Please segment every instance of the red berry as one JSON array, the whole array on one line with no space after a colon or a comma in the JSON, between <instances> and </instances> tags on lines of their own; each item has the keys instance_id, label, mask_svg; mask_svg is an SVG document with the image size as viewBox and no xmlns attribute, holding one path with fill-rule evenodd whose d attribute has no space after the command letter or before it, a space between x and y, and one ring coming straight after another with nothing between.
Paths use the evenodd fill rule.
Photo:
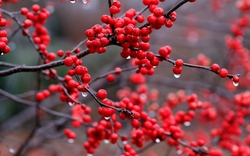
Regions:
<instances>
[{"instance_id":1,"label":"red berry","mask_svg":"<svg viewBox=\"0 0 250 156\"><path fill-rule=\"evenodd\" d=\"M5 30L0 30L0 37L7 37L7 31Z\"/></svg>"},{"instance_id":2,"label":"red berry","mask_svg":"<svg viewBox=\"0 0 250 156\"><path fill-rule=\"evenodd\" d=\"M177 59L175 63L175 65L179 67L183 66L184 63L182 59Z\"/></svg>"},{"instance_id":3,"label":"red berry","mask_svg":"<svg viewBox=\"0 0 250 156\"><path fill-rule=\"evenodd\" d=\"M6 46L5 42L0 42L0 49L4 49Z\"/></svg>"},{"instance_id":4,"label":"red berry","mask_svg":"<svg viewBox=\"0 0 250 156\"><path fill-rule=\"evenodd\" d=\"M222 68L219 72L219 75L223 78L227 77L228 75L228 71L226 69Z\"/></svg>"},{"instance_id":5,"label":"red berry","mask_svg":"<svg viewBox=\"0 0 250 156\"><path fill-rule=\"evenodd\" d=\"M151 0L143 0L143 4L146 5L150 5L151 4Z\"/></svg>"},{"instance_id":6,"label":"red berry","mask_svg":"<svg viewBox=\"0 0 250 156\"><path fill-rule=\"evenodd\" d=\"M220 68L221 67L217 64L212 64L211 66L211 70L215 72L219 72L218 71Z\"/></svg>"},{"instance_id":7,"label":"red berry","mask_svg":"<svg viewBox=\"0 0 250 156\"><path fill-rule=\"evenodd\" d=\"M170 20L166 20L165 22L165 26L169 28L173 26L173 22Z\"/></svg>"},{"instance_id":8,"label":"red berry","mask_svg":"<svg viewBox=\"0 0 250 156\"><path fill-rule=\"evenodd\" d=\"M6 45L3 52L6 54L10 52L10 47Z\"/></svg>"},{"instance_id":9,"label":"red berry","mask_svg":"<svg viewBox=\"0 0 250 156\"><path fill-rule=\"evenodd\" d=\"M40 92L36 94L36 97L37 101L41 101L44 100L45 97L43 93L41 92Z\"/></svg>"},{"instance_id":10,"label":"red berry","mask_svg":"<svg viewBox=\"0 0 250 156\"><path fill-rule=\"evenodd\" d=\"M28 13L28 9L24 7L22 8L21 9L21 13L22 15L26 15Z\"/></svg>"},{"instance_id":11,"label":"red berry","mask_svg":"<svg viewBox=\"0 0 250 156\"><path fill-rule=\"evenodd\" d=\"M34 4L32 7L32 11L36 12L40 10L40 6L38 4Z\"/></svg>"},{"instance_id":12,"label":"red berry","mask_svg":"<svg viewBox=\"0 0 250 156\"><path fill-rule=\"evenodd\" d=\"M173 73L176 74L181 74L182 70L182 67L177 67L177 66L173 68Z\"/></svg>"},{"instance_id":13,"label":"red berry","mask_svg":"<svg viewBox=\"0 0 250 156\"><path fill-rule=\"evenodd\" d=\"M120 75L122 71L121 68L117 67L115 69L115 73L116 75Z\"/></svg>"},{"instance_id":14,"label":"red berry","mask_svg":"<svg viewBox=\"0 0 250 156\"><path fill-rule=\"evenodd\" d=\"M158 17L162 16L164 14L164 10L160 7L156 7L153 11L154 15Z\"/></svg>"},{"instance_id":15,"label":"red berry","mask_svg":"<svg viewBox=\"0 0 250 156\"><path fill-rule=\"evenodd\" d=\"M233 82L239 82L240 78L238 76L234 76L233 78Z\"/></svg>"},{"instance_id":16,"label":"red berry","mask_svg":"<svg viewBox=\"0 0 250 156\"><path fill-rule=\"evenodd\" d=\"M73 63L74 63L72 58L70 57L66 57L64 60L64 64L69 67L73 65Z\"/></svg>"},{"instance_id":17,"label":"red berry","mask_svg":"<svg viewBox=\"0 0 250 156\"><path fill-rule=\"evenodd\" d=\"M51 62L52 61L56 59L56 54L52 52L48 54L48 58Z\"/></svg>"},{"instance_id":18,"label":"red berry","mask_svg":"<svg viewBox=\"0 0 250 156\"><path fill-rule=\"evenodd\" d=\"M112 82L116 79L115 78L113 74L108 74L107 77L107 81Z\"/></svg>"},{"instance_id":19,"label":"red berry","mask_svg":"<svg viewBox=\"0 0 250 156\"><path fill-rule=\"evenodd\" d=\"M1 18L0 21L0 25L1 27L5 27L7 23L7 21L3 18Z\"/></svg>"},{"instance_id":20,"label":"red berry","mask_svg":"<svg viewBox=\"0 0 250 156\"><path fill-rule=\"evenodd\" d=\"M112 14L116 14L120 12L120 8L116 7L118 6L112 5L110 8L110 13Z\"/></svg>"},{"instance_id":21,"label":"red berry","mask_svg":"<svg viewBox=\"0 0 250 156\"><path fill-rule=\"evenodd\" d=\"M96 94L99 99L105 99L107 96L107 94L106 90L102 89L98 90L97 94Z\"/></svg>"},{"instance_id":22,"label":"red berry","mask_svg":"<svg viewBox=\"0 0 250 156\"><path fill-rule=\"evenodd\" d=\"M118 135L116 133L112 133L114 134L111 134L110 139L111 143L114 143L112 144L116 143L117 139L118 141Z\"/></svg>"},{"instance_id":23,"label":"red berry","mask_svg":"<svg viewBox=\"0 0 250 156\"><path fill-rule=\"evenodd\" d=\"M63 50L58 50L57 53L58 56L60 57L64 56L64 54Z\"/></svg>"},{"instance_id":24,"label":"red berry","mask_svg":"<svg viewBox=\"0 0 250 156\"><path fill-rule=\"evenodd\" d=\"M135 119L134 118L131 122L131 125L135 128L139 128L140 124L139 120Z\"/></svg>"},{"instance_id":25,"label":"red berry","mask_svg":"<svg viewBox=\"0 0 250 156\"><path fill-rule=\"evenodd\" d=\"M86 83L90 82L91 78L91 76L90 75L86 73L87 74L84 74L81 78L84 83Z\"/></svg>"},{"instance_id":26,"label":"red berry","mask_svg":"<svg viewBox=\"0 0 250 156\"><path fill-rule=\"evenodd\" d=\"M81 65L77 65L79 66L76 66L75 71L75 73L79 75L83 75L88 73L88 71L87 67Z\"/></svg>"}]
</instances>

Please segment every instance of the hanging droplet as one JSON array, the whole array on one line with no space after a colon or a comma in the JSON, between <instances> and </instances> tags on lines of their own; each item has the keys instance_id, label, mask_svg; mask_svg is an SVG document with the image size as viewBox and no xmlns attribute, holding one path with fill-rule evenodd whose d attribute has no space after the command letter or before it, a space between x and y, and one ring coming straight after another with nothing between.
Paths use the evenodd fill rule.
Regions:
<instances>
[{"instance_id":1,"label":"hanging droplet","mask_svg":"<svg viewBox=\"0 0 250 156\"><path fill-rule=\"evenodd\" d=\"M110 119L109 115L108 117L104 117L105 120L109 120Z\"/></svg>"},{"instance_id":2,"label":"hanging droplet","mask_svg":"<svg viewBox=\"0 0 250 156\"><path fill-rule=\"evenodd\" d=\"M9 148L9 152L11 153L15 153L15 150L13 148Z\"/></svg>"},{"instance_id":3,"label":"hanging droplet","mask_svg":"<svg viewBox=\"0 0 250 156\"><path fill-rule=\"evenodd\" d=\"M76 1L77 0L70 0L70 1L73 5Z\"/></svg>"},{"instance_id":4,"label":"hanging droplet","mask_svg":"<svg viewBox=\"0 0 250 156\"><path fill-rule=\"evenodd\" d=\"M83 4L87 4L88 2L88 0L82 0Z\"/></svg>"},{"instance_id":5,"label":"hanging droplet","mask_svg":"<svg viewBox=\"0 0 250 156\"><path fill-rule=\"evenodd\" d=\"M68 105L72 107L73 105L74 107L74 103L70 102L68 102Z\"/></svg>"},{"instance_id":6,"label":"hanging droplet","mask_svg":"<svg viewBox=\"0 0 250 156\"><path fill-rule=\"evenodd\" d=\"M233 80L233 84L234 86L238 86L239 84L239 82L234 82Z\"/></svg>"},{"instance_id":7,"label":"hanging droplet","mask_svg":"<svg viewBox=\"0 0 250 156\"><path fill-rule=\"evenodd\" d=\"M182 75L180 74L174 74L175 79L176 78L178 78Z\"/></svg>"},{"instance_id":8,"label":"hanging droplet","mask_svg":"<svg viewBox=\"0 0 250 156\"><path fill-rule=\"evenodd\" d=\"M187 121L185 123L184 121L184 126L190 126L191 124L191 122Z\"/></svg>"},{"instance_id":9,"label":"hanging droplet","mask_svg":"<svg viewBox=\"0 0 250 156\"><path fill-rule=\"evenodd\" d=\"M153 66L153 68L156 68L158 66Z\"/></svg>"},{"instance_id":10,"label":"hanging droplet","mask_svg":"<svg viewBox=\"0 0 250 156\"><path fill-rule=\"evenodd\" d=\"M87 156L93 156L93 154L88 153Z\"/></svg>"},{"instance_id":11,"label":"hanging droplet","mask_svg":"<svg viewBox=\"0 0 250 156\"><path fill-rule=\"evenodd\" d=\"M124 142L123 140L123 143L124 145L128 143L129 142L125 140Z\"/></svg>"},{"instance_id":12,"label":"hanging droplet","mask_svg":"<svg viewBox=\"0 0 250 156\"><path fill-rule=\"evenodd\" d=\"M160 143L161 140L158 138L156 138L155 142L158 143Z\"/></svg>"},{"instance_id":13,"label":"hanging droplet","mask_svg":"<svg viewBox=\"0 0 250 156\"><path fill-rule=\"evenodd\" d=\"M0 52L0 55L4 55L4 53L2 52Z\"/></svg>"},{"instance_id":14,"label":"hanging droplet","mask_svg":"<svg viewBox=\"0 0 250 156\"><path fill-rule=\"evenodd\" d=\"M88 93L87 92L83 92L81 94L83 97L87 97Z\"/></svg>"},{"instance_id":15,"label":"hanging droplet","mask_svg":"<svg viewBox=\"0 0 250 156\"><path fill-rule=\"evenodd\" d=\"M70 143L74 143L76 141L73 139L68 139L69 144Z\"/></svg>"},{"instance_id":16,"label":"hanging droplet","mask_svg":"<svg viewBox=\"0 0 250 156\"><path fill-rule=\"evenodd\" d=\"M105 144L108 144L109 142L108 138L107 140L106 138L104 141Z\"/></svg>"},{"instance_id":17,"label":"hanging droplet","mask_svg":"<svg viewBox=\"0 0 250 156\"><path fill-rule=\"evenodd\" d=\"M129 56L125 59L131 59L131 57Z\"/></svg>"}]
</instances>

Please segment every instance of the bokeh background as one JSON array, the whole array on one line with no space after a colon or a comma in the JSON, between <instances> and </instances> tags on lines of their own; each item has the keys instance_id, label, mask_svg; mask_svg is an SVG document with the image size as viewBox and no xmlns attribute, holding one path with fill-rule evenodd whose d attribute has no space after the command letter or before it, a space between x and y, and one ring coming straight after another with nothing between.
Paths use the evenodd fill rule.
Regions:
<instances>
[{"instance_id":1,"label":"bokeh background","mask_svg":"<svg viewBox=\"0 0 250 156\"><path fill-rule=\"evenodd\" d=\"M204 60L204 57L209 57L210 63L217 63L223 67L227 68L229 64L229 53L225 43L225 38L230 32L230 25L235 18L239 17L240 13L235 7L235 0L198 0L194 3L188 3L177 10L177 20L172 28L164 28L153 31L150 42L151 46L150 51L157 53L160 46L170 45L173 50L171 58L175 60L180 58L187 62L194 60ZM51 36L51 42L48 51L55 52L60 49L65 50L71 50L81 41L85 39L84 31L95 24L101 24L100 16L104 14L109 14L108 9L108 1L100 0L89 0L86 6L79 0L74 5L68 1L56 0L52 1L44 0L20 0L16 3L4 3L2 8L11 11L19 11L21 7L31 8L33 4L37 3L46 8L52 13L46 24ZM172 65L166 62L161 64L155 71L155 77L147 77L148 83L150 89L157 88L160 92L160 97L159 101L163 102L168 94L182 89L188 94L194 92L198 94L203 87L212 89L217 88L223 92L226 89L224 85L226 79L222 79L217 75L211 72L184 67L183 72L179 79L175 79L172 72ZM2 138L16 150L32 129L35 113L35 109L10 101L0 94L0 137ZM65 156L72 155L82 155L86 154L81 144L87 139L84 135L84 128L79 130L80 136L74 144L69 144L65 138L60 133L64 127L71 127L71 123L65 120L61 120L64 124L61 126L48 129L48 134L43 137L38 137L34 140L32 148L27 155ZM120 52L121 48L116 46L109 46L106 53L102 55L96 54L82 58L84 65L88 67L90 73L95 77L114 69L115 66L126 67L130 66L130 61L120 58ZM7 55L0 56L0 61L18 64L32 65L36 65L39 59L39 56L26 37L23 37L20 30L9 42L11 52ZM0 77L0 88L5 90L13 94L20 94L20 96L26 96L26 100L34 100L37 73L19 73L4 77ZM109 98L116 100L116 91L126 86L134 87L128 80L129 75L135 71L125 73L121 76L113 83L109 84L105 81L101 80L91 86L95 89L107 88L109 92ZM58 99L58 95L53 95L50 99L43 101L43 105L62 112L69 113L71 108L65 103L61 103ZM121 15L131 7L139 11L144 7L140 0L121 0L122 6ZM149 149L154 151L160 155L174 154L175 150L168 147L163 142L159 145ZM90 97L82 99L82 101L93 108L92 119L97 120L101 118L96 112L98 105ZM96 151L96 155L103 155L103 150L116 154L120 151L114 146L105 145ZM176 4L179 0L165 1L159 5L167 11ZM41 80L41 89L45 89L48 85L56 82L52 80L48 80L44 77L39 76ZM10 19L8 19L8 27L7 29L10 35L18 26ZM243 43L246 47L250 48L250 32L248 28ZM0 149L3 156L12 155L4 145L0 144ZM64 76L67 72L67 68L61 67L57 67L59 75ZM48 124L51 118L58 119L58 118L49 116L44 118L43 124ZM240 86L232 93L236 93L249 88ZM215 103L218 98L218 94L214 94L209 97ZM238 67L232 70L233 74L239 73L242 67ZM140 155L150 154L150 152L145 152ZM192 131L195 127L192 127L187 128ZM86 49L85 44L80 49ZM22 94L27 92L29 93L27 96ZM20 22L24 19L21 15ZM145 11L145 15L150 14ZM0 67L1 70L6 68ZM122 132L126 133L126 129Z\"/></svg>"}]
</instances>

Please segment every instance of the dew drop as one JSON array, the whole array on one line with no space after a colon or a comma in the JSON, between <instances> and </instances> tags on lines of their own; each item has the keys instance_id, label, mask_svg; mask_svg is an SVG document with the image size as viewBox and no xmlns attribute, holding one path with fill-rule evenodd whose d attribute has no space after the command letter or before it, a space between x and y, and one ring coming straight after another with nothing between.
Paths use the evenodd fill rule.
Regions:
<instances>
[{"instance_id":1,"label":"dew drop","mask_svg":"<svg viewBox=\"0 0 250 156\"><path fill-rule=\"evenodd\" d=\"M87 97L88 93L87 92L83 92L81 94L83 97Z\"/></svg>"},{"instance_id":2,"label":"dew drop","mask_svg":"<svg viewBox=\"0 0 250 156\"><path fill-rule=\"evenodd\" d=\"M4 53L2 52L0 52L0 55L4 55Z\"/></svg>"},{"instance_id":3,"label":"dew drop","mask_svg":"<svg viewBox=\"0 0 250 156\"><path fill-rule=\"evenodd\" d=\"M191 125L191 122L187 122L189 121L185 122L184 121L184 126L188 126L187 127Z\"/></svg>"},{"instance_id":4,"label":"dew drop","mask_svg":"<svg viewBox=\"0 0 250 156\"><path fill-rule=\"evenodd\" d=\"M156 138L155 142L158 143L160 143L161 140L158 138Z\"/></svg>"},{"instance_id":5,"label":"dew drop","mask_svg":"<svg viewBox=\"0 0 250 156\"><path fill-rule=\"evenodd\" d=\"M124 145L128 143L129 142L125 140L125 141L122 142Z\"/></svg>"},{"instance_id":6,"label":"dew drop","mask_svg":"<svg viewBox=\"0 0 250 156\"><path fill-rule=\"evenodd\" d=\"M182 75L180 74L174 74L175 79L176 78L178 78Z\"/></svg>"},{"instance_id":7,"label":"dew drop","mask_svg":"<svg viewBox=\"0 0 250 156\"><path fill-rule=\"evenodd\" d=\"M68 105L72 107L73 105L74 107L74 103L70 102L68 102Z\"/></svg>"},{"instance_id":8,"label":"dew drop","mask_svg":"<svg viewBox=\"0 0 250 156\"><path fill-rule=\"evenodd\" d=\"M13 148L9 148L9 152L11 153L15 153L15 150Z\"/></svg>"},{"instance_id":9,"label":"dew drop","mask_svg":"<svg viewBox=\"0 0 250 156\"><path fill-rule=\"evenodd\" d=\"M108 117L104 117L105 120L109 120L110 119L109 115Z\"/></svg>"},{"instance_id":10,"label":"dew drop","mask_svg":"<svg viewBox=\"0 0 250 156\"><path fill-rule=\"evenodd\" d=\"M234 87L235 86L238 86L239 84L239 82L233 82Z\"/></svg>"},{"instance_id":11,"label":"dew drop","mask_svg":"<svg viewBox=\"0 0 250 156\"><path fill-rule=\"evenodd\" d=\"M85 4L85 6L88 2L88 0L82 0L83 4Z\"/></svg>"},{"instance_id":12,"label":"dew drop","mask_svg":"<svg viewBox=\"0 0 250 156\"><path fill-rule=\"evenodd\" d=\"M105 139L104 142L106 144L110 143L109 142L109 140Z\"/></svg>"},{"instance_id":13,"label":"dew drop","mask_svg":"<svg viewBox=\"0 0 250 156\"><path fill-rule=\"evenodd\" d=\"M68 139L69 144L70 143L74 143L76 141L73 139Z\"/></svg>"},{"instance_id":14,"label":"dew drop","mask_svg":"<svg viewBox=\"0 0 250 156\"><path fill-rule=\"evenodd\" d=\"M129 56L125 59L131 59L131 57Z\"/></svg>"},{"instance_id":15,"label":"dew drop","mask_svg":"<svg viewBox=\"0 0 250 156\"><path fill-rule=\"evenodd\" d=\"M70 1L73 5L76 1L74 0L70 0Z\"/></svg>"}]
</instances>

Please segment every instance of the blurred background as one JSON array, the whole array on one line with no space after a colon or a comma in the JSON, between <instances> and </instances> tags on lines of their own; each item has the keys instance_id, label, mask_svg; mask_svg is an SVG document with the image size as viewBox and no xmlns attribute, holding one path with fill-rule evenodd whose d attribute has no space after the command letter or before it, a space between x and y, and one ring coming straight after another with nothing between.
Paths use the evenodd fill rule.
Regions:
<instances>
[{"instance_id":1,"label":"blurred background","mask_svg":"<svg viewBox=\"0 0 250 156\"><path fill-rule=\"evenodd\" d=\"M187 62L197 63L201 62L210 65L213 63L217 63L222 67L228 68L230 59L228 50L225 44L225 36L230 34L230 25L241 13L236 9L234 0L198 0L194 3L188 3L177 10L177 20L172 28L163 28L159 30L154 30L151 36L150 43L151 46L150 51L157 53L159 48L166 45L170 45L173 50L170 58L175 60L180 58ZM13 3L4 3L2 8L11 11L19 11L21 7L26 7L30 9L33 4L38 3L42 7L46 7L51 14L47 21L46 26L51 37L51 42L48 47L48 51L55 52L60 49L65 50L71 50L81 41L85 39L84 32L95 24L101 24L100 16L104 14L109 14L108 1L100 0L91 0L85 5L79 0L73 4L68 1L58 0L51 1L45 0L41 1L37 0L19 0L19 2ZM175 79L172 72L172 64L165 62L160 65L155 71L155 77L147 77L148 83L150 89L157 88L160 92L160 97L159 102L163 102L168 94L182 89L188 94L195 93L199 94L202 88L210 89L219 88L222 92L227 89L224 85L226 80L211 72L184 67L180 79ZM33 126L31 121L34 121L35 109L10 101L0 94L0 137L10 144L14 149L18 148ZM56 130L50 130L47 137L36 139L34 145L26 156L36 155L57 156L78 155L85 154L85 150L82 147L82 143L87 140L83 133L74 144L69 144L65 138L60 134L56 135ZM84 64L88 69L93 78L112 70L116 67L128 67L131 61L120 58L120 52L121 48L116 46L109 46L106 53L102 55L95 54L82 58ZM26 37L23 37L20 30L14 37L9 40L9 45L12 51L7 55L0 56L0 61L23 65L36 65L39 59L39 56ZM29 100L34 100L37 73L27 73L19 73L4 77L0 77L0 88L10 93L22 96ZM93 89L107 88L110 99L117 100L116 91L127 86L135 88L128 80L129 75L135 71L125 73L121 76L113 83L107 84L105 80L101 80L92 85ZM58 99L58 95L54 95L41 103L45 106L66 113L70 113L70 108L66 103L61 103ZM121 15L131 7L138 11L144 7L140 0L121 0L122 5ZM96 121L101 118L96 111L98 107L97 103L89 97L82 99L82 101L93 108L92 118ZM155 147L154 151L158 151L158 155L174 152L171 148L163 148L167 145L163 143ZM179 2L179 0L165 1L159 5L166 11ZM4 15L8 21L7 31L10 35L18 26L13 21ZM45 90L49 84L57 83L53 80L47 80L46 77L40 77L41 81L40 88ZM250 32L248 28L243 43L245 47L250 48ZM3 156L12 155L4 145L0 144L0 149ZM68 68L62 67L57 67L59 76L64 76L67 72ZM59 120L64 123L62 127L56 127L59 131L63 128L72 126L70 122L66 120ZM113 146L104 145L103 148L108 148L108 151L120 152ZM215 102L218 98L218 94L214 94L206 98ZM233 93L239 92L248 88L240 85ZM240 67L231 70L232 74L236 74L242 68ZM98 149L95 155L103 155L103 149ZM46 125L52 117L45 117L44 122ZM46 139L53 136L56 137L61 139ZM20 15L19 18L22 22L25 18ZM86 49L85 45L81 45L81 49ZM7 69L0 66L0 70ZM150 12L145 12L145 17ZM58 120L60 119L55 117L53 118Z\"/></svg>"}]
</instances>

